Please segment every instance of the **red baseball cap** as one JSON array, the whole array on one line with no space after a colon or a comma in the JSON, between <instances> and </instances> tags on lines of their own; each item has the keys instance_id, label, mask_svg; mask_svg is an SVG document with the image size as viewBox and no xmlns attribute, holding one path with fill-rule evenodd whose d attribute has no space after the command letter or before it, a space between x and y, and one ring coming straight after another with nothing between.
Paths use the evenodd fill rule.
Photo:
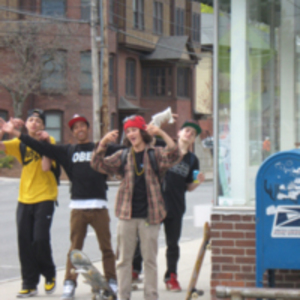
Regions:
<instances>
[{"instance_id":1,"label":"red baseball cap","mask_svg":"<svg viewBox=\"0 0 300 300\"><path fill-rule=\"evenodd\" d=\"M128 117L123 120L123 129L125 130L130 127L136 127L142 130L146 130L146 124L145 120L142 116L138 115L133 115Z\"/></svg>"},{"instance_id":2,"label":"red baseball cap","mask_svg":"<svg viewBox=\"0 0 300 300\"><path fill-rule=\"evenodd\" d=\"M89 123L88 121L83 115L75 114L72 118L68 123L69 126L72 131L72 129L74 124L77 122L81 121L86 123L89 128Z\"/></svg>"}]
</instances>

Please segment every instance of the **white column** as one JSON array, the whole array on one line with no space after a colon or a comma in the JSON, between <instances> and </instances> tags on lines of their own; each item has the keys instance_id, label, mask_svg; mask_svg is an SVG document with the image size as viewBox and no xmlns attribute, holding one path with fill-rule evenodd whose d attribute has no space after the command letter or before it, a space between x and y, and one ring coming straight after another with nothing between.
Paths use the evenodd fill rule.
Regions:
<instances>
[{"instance_id":1,"label":"white column","mask_svg":"<svg viewBox=\"0 0 300 300\"><path fill-rule=\"evenodd\" d=\"M231 120L230 124L231 142L231 194L233 205L243 205L247 199L247 193L248 143L248 127L247 98L247 51L247 0L231 0L231 47L231 86L230 84L231 96L230 108Z\"/></svg>"},{"instance_id":2,"label":"white column","mask_svg":"<svg viewBox=\"0 0 300 300\"><path fill-rule=\"evenodd\" d=\"M295 56L295 5L295 0L281 0L281 15L280 40L280 106L280 150L287 150L295 148L295 113L294 115L295 107L295 65L296 61Z\"/></svg>"}]
</instances>

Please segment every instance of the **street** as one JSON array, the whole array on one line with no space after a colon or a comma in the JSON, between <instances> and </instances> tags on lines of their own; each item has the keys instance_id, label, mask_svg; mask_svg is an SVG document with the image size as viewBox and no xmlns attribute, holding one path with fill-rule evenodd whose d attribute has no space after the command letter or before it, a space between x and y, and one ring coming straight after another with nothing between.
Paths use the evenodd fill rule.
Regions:
<instances>
[{"instance_id":1,"label":"street","mask_svg":"<svg viewBox=\"0 0 300 300\"><path fill-rule=\"evenodd\" d=\"M18 180L7 180L0 178L1 199L0 222L1 226L0 233L1 246L0 253L0 282L20 277L20 269L18 257L18 253L16 233L16 223L15 216L19 184ZM65 268L66 256L70 245L69 240L69 221L70 209L68 208L69 200L69 185L63 184L59 186L59 205L56 209L54 216L51 233L52 241L52 247L54 259L57 269ZM182 242L200 238L202 234L202 230L198 227L194 227L194 208L197 204L206 208L212 204L213 193L212 195L212 182L205 182L191 193L187 193L187 209L184 218L181 240ZM84 250L93 262L102 258L95 234L92 228L90 227L85 241ZM111 228L113 248L115 249L116 245L116 231L117 219L114 215L114 201L118 187L116 186L110 186L108 192L108 202L111 220ZM159 245L164 247L164 233L161 229L159 239ZM201 224L205 222L198 221Z\"/></svg>"}]
</instances>

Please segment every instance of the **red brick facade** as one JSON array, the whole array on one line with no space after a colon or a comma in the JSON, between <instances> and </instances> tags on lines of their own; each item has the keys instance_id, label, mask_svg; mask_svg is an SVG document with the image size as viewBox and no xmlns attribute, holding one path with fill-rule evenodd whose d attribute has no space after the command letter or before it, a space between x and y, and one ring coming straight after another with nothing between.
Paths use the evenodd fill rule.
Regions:
<instances>
[{"instance_id":1,"label":"red brick facade","mask_svg":"<svg viewBox=\"0 0 300 300\"><path fill-rule=\"evenodd\" d=\"M211 293L212 299L216 299L215 288L220 285L226 286L245 287L255 287L255 281L256 249L255 226L255 213L251 212L242 214L232 211L224 212L217 212L217 208L211 215L211 261L212 265L211 270ZM300 271L290 270L276 270L275 275L275 279L276 287L287 288L300 288ZM264 286L267 287L267 276L265 273L264 278Z\"/></svg>"},{"instance_id":2,"label":"red brick facade","mask_svg":"<svg viewBox=\"0 0 300 300\"><path fill-rule=\"evenodd\" d=\"M124 30L130 34L154 42L154 44L144 43L128 35L125 39L122 34L110 29L108 33L108 42L109 54L114 56L114 91L110 92L108 110L110 122L110 128L121 128L123 117L134 112L120 111L118 106L121 96L142 109L136 112L144 114L146 121L150 121L152 115L170 106L173 112L180 115L178 124L166 130L175 137L179 124L185 120L193 117L195 93L194 81L196 60L187 62L180 61L168 62L172 66L173 78L173 88L171 97L158 98L142 97L142 65L141 56L152 51L160 37L152 33L153 23L153 1L145 1L147 8L145 15L145 31L138 30L133 28L133 12L129 9L132 5L132 0L116 1L119 7L123 5L126 9L115 8L115 13L120 15L115 19L116 23L115 27ZM76 113L84 114L88 119L92 120L92 94L80 91L79 77L80 73L80 53L84 51L90 51L90 33L89 25L83 24L67 24L75 35L73 41L66 43L62 48L67 54L67 89L65 94L45 95L32 95L26 100L23 110L23 118L26 118L28 109L38 107L47 111L60 112L62 121L62 143L73 142L72 135L67 125L68 120ZM177 96L176 82L177 66L179 62L189 67L191 71L191 79L189 97L183 100ZM136 62L136 69L135 96L126 96L126 61L129 57ZM162 1L164 18L163 33L164 37L170 35L172 15L169 8L180 5L174 0L168 2ZM9 117L14 115L11 96L0 86L0 111L6 111ZM80 19L80 0L66 0L65 18ZM200 13L200 3L195 3L191 6L188 0L180 2L186 10L186 17L185 26L190 28L192 24L190 16L192 12ZM0 0L0 4L18 8L17 1L8 1ZM41 0L35 1L35 9L30 10L34 13L41 13ZM9 63L5 66L1 66L2 73L9 72ZM200 53L200 44L194 44L194 51ZM9 19L20 19L16 14L10 14ZM191 30L184 33L191 36ZM123 22L121 17L125 17L127 22Z\"/></svg>"}]
</instances>

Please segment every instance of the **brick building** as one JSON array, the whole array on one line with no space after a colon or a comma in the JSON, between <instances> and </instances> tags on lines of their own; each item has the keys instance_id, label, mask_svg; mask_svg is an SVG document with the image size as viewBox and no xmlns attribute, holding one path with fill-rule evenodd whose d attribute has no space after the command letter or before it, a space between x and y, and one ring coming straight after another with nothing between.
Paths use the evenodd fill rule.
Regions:
<instances>
[{"instance_id":1,"label":"brick building","mask_svg":"<svg viewBox=\"0 0 300 300\"><path fill-rule=\"evenodd\" d=\"M154 1L136 0L112 0L107 2L107 10L109 22L108 36L109 62L109 108L110 128L121 128L123 118L128 115L136 113L143 114L148 122L152 115L170 106L173 112L179 113L179 125L187 118L194 118L195 96L195 67L198 62L200 50L200 5L199 1L179 0ZM66 123L75 113L83 114L92 121L92 90L90 32L89 24L76 23L75 20L89 20L90 9L88 0L0 0L0 5L27 13L23 14L13 11L0 11L0 18L5 21L5 29L0 34L8 34L17 31L18 26L26 26L34 24L38 26L47 26L46 33L38 37L49 41L51 46L50 37L56 32L64 36L57 46L57 64L45 64L44 74L51 69L51 77L42 80L39 91L28 95L24 105L22 113L24 118L28 109L35 107L43 108L46 113L46 128L55 137L58 142L72 142L72 137ZM0 86L0 115L6 118L14 115L12 98L6 89ZM9 64L10 54L3 59L6 50L2 45L1 50L1 70L0 77L14 72ZM57 22L47 25L47 19L37 19L31 14L72 19L72 23ZM169 132L174 137L178 128L170 127Z\"/></svg>"}]
</instances>

